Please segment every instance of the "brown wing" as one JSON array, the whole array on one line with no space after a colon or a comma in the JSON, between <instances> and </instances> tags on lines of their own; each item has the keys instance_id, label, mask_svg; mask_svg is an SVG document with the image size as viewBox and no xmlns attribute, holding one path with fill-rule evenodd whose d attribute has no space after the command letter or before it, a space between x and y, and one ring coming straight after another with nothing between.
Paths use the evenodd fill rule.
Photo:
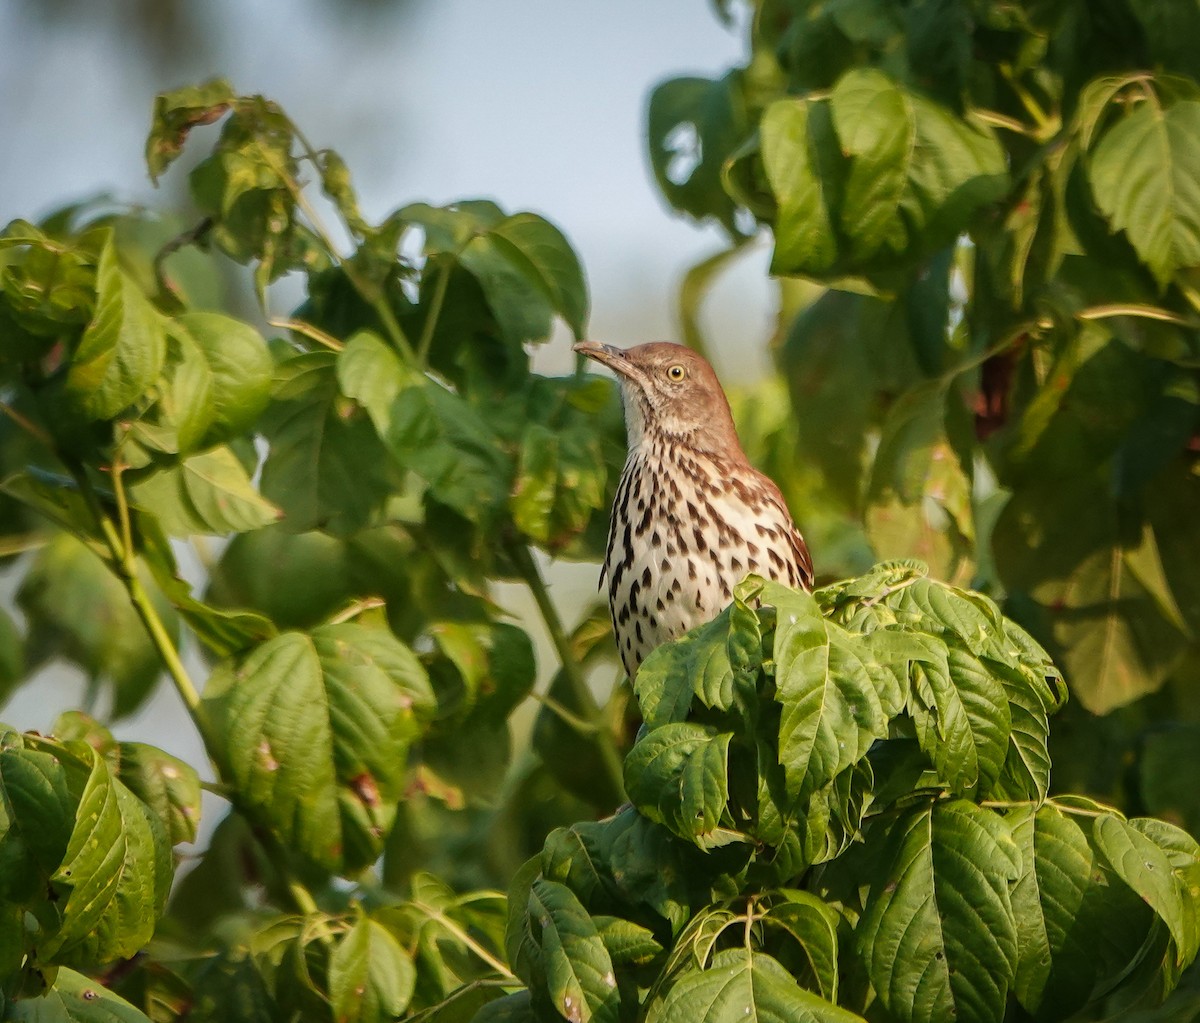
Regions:
<instances>
[{"instance_id":1,"label":"brown wing","mask_svg":"<svg viewBox=\"0 0 1200 1023\"><path fill-rule=\"evenodd\" d=\"M806 543L795 523L778 487L773 480L757 470L752 470L762 487L764 500L776 510L782 522L786 524L785 532L788 548L787 555L796 572L798 585L807 590L812 590L814 581L814 571L811 556Z\"/></svg>"}]
</instances>

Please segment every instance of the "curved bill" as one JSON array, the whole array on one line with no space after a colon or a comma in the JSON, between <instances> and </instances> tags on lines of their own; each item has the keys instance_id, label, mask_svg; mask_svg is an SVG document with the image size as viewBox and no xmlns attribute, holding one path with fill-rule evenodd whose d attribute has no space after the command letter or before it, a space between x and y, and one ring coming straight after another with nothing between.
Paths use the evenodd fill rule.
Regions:
<instances>
[{"instance_id":1,"label":"curved bill","mask_svg":"<svg viewBox=\"0 0 1200 1023\"><path fill-rule=\"evenodd\" d=\"M623 375L630 376L630 364L625 351L614 346L592 341L583 341L574 345L573 350Z\"/></svg>"}]
</instances>

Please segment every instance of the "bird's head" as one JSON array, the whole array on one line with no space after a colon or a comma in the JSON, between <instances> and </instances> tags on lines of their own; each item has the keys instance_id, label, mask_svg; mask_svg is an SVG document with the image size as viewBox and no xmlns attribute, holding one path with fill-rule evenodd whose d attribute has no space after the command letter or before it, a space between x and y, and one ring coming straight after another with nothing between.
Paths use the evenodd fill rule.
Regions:
<instances>
[{"instance_id":1,"label":"bird's head","mask_svg":"<svg viewBox=\"0 0 1200 1023\"><path fill-rule=\"evenodd\" d=\"M728 402L712 367L701 355L679 344L658 342L622 349L592 341L575 344L574 350L614 371L621 387L630 450L634 449L646 438L661 434L677 443L702 452L729 455L740 451Z\"/></svg>"}]
</instances>

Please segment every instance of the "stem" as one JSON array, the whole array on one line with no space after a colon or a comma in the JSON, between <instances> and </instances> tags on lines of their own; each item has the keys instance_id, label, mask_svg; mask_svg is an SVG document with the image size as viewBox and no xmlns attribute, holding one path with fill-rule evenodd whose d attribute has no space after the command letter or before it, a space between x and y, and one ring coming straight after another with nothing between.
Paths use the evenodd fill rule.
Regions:
<instances>
[{"instance_id":1,"label":"stem","mask_svg":"<svg viewBox=\"0 0 1200 1023\"><path fill-rule=\"evenodd\" d=\"M77 463L68 463L68 467L103 537L109 552L108 565L123 583L132 605L146 629L200 736L210 760L216 765L218 758L214 755L218 746L202 712L200 695L181 658L177 647L137 573L137 563L128 522L128 505L122 478L123 466L115 465L112 479L122 526L121 530L105 510L84 467ZM319 913L319 908L311 893L289 870L287 851L271 831L252 823L252 832L270 861L275 864L295 905L305 915ZM231 792L226 794L236 808L241 809L235 794ZM254 817L241 811L252 822Z\"/></svg>"},{"instance_id":2,"label":"stem","mask_svg":"<svg viewBox=\"0 0 1200 1023\"><path fill-rule=\"evenodd\" d=\"M420 338L416 355L419 366L423 369L427 364L428 357L437 323L440 316L447 290L450 276L450 266L447 264L442 267L435 285L431 307Z\"/></svg>"},{"instance_id":3,"label":"stem","mask_svg":"<svg viewBox=\"0 0 1200 1023\"><path fill-rule=\"evenodd\" d=\"M137 574L135 557L132 546L126 546L116 526L101 505L92 483L82 466L73 464L69 468L101 532L110 553L110 564L124 584L136 612L146 628L181 698L184 702L207 748L212 749L206 725L199 711L200 699L199 694L168 631ZM119 507L124 500L123 484L119 473L115 473L113 480Z\"/></svg>"},{"instance_id":4,"label":"stem","mask_svg":"<svg viewBox=\"0 0 1200 1023\"><path fill-rule=\"evenodd\" d=\"M178 297L178 290L166 275L165 262L172 255L186 246L200 242L214 227L215 221L213 217L205 217L196 225L167 242L154 257L153 267L155 280L162 292Z\"/></svg>"},{"instance_id":5,"label":"stem","mask_svg":"<svg viewBox=\"0 0 1200 1023\"><path fill-rule=\"evenodd\" d=\"M440 909L414 899L410 904L429 919L437 923L448 931L477 956L509 981L517 981L516 977L506 965L494 956L459 925L443 914Z\"/></svg>"},{"instance_id":6,"label":"stem","mask_svg":"<svg viewBox=\"0 0 1200 1023\"><path fill-rule=\"evenodd\" d=\"M1002 128L1023 136L1036 138L1038 133L1015 118L1009 116L996 111L985 109L977 109L973 112L982 122Z\"/></svg>"},{"instance_id":7,"label":"stem","mask_svg":"<svg viewBox=\"0 0 1200 1023\"><path fill-rule=\"evenodd\" d=\"M54 446L53 440L48 433L35 423L6 402L0 402L0 411L9 418L19 427L40 443L53 450Z\"/></svg>"},{"instance_id":8,"label":"stem","mask_svg":"<svg viewBox=\"0 0 1200 1023\"><path fill-rule=\"evenodd\" d=\"M518 540L510 538L507 542L509 552L534 598L561 663L582 719L595 729L595 740L609 778L617 792L623 792L623 761L618 751L611 731L582 674L556 608L551 600L544 580L529 548Z\"/></svg>"},{"instance_id":9,"label":"stem","mask_svg":"<svg viewBox=\"0 0 1200 1023\"><path fill-rule=\"evenodd\" d=\"M588 736L597 734L601 727L576 715L559 702L546 694L531 693L530 698L544 706L570 727L574 729L582 735Z\"/></svg>"},{"instance_id":10,"label":"stem","mask_svg":"<svg viewBox=\"0 0 1200 1023\"><path fill-rule=\"evenodd\" d=\"M378 316L395 347L404 354L409 362L415 361L415 354L409 341L384 295L376 288L363 281L350 262L343 258L321 220L299 184L266 152L266 158L287 188L297 205L303 212L333 261L337 263L360 296L371 305Z\"/></svg>"},{"instance_id":11,"label":"stem","mask_svg":"<svg viewBox=\"0 0 1200 1023\"><path fill-rule=\"evenodd\" d=\"M335 352L340 352L344 347L342 342L312 325L300 320L278 317L272 317L268 315L267 322L272 326L288 330L310 339Z\"/></svg>"},{"instance_id":12,"label":"stem","mask_svg":"<svg viewBox=\"0 0 1200 1023\"><path fill-rule=\"evenodd\" d=\"M1192 321L1171 311L1155 306L1133 303L1094 306L1075 313L1078 319L1088 321L1120 316L1130 316L1156 320L1182 326L1192 326Z\"/></svg>"}]
</instances>

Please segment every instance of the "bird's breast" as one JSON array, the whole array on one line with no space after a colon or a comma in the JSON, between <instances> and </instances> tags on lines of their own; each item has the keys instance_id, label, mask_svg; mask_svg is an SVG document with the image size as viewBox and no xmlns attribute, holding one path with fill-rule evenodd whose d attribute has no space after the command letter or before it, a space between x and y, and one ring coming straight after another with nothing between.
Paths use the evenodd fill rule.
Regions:
<instances>
[{"instance_id":1,"label":"bird's breast","mask_svg":"<svg viewBox=\"0 0 1200 1023\"><path fill-rule=\"evenodd\" d=\"M753 484L753 477L698 453L678 453L669 458L650 447L632 452L621 476L614 504L604 571L615 633L624 668L631 676L651 649L712 618L731 601L733 587L750 572L793 585L798 584L787 547L791 521L785 509L765 500Z\"/></svg>"}]
</instances>

